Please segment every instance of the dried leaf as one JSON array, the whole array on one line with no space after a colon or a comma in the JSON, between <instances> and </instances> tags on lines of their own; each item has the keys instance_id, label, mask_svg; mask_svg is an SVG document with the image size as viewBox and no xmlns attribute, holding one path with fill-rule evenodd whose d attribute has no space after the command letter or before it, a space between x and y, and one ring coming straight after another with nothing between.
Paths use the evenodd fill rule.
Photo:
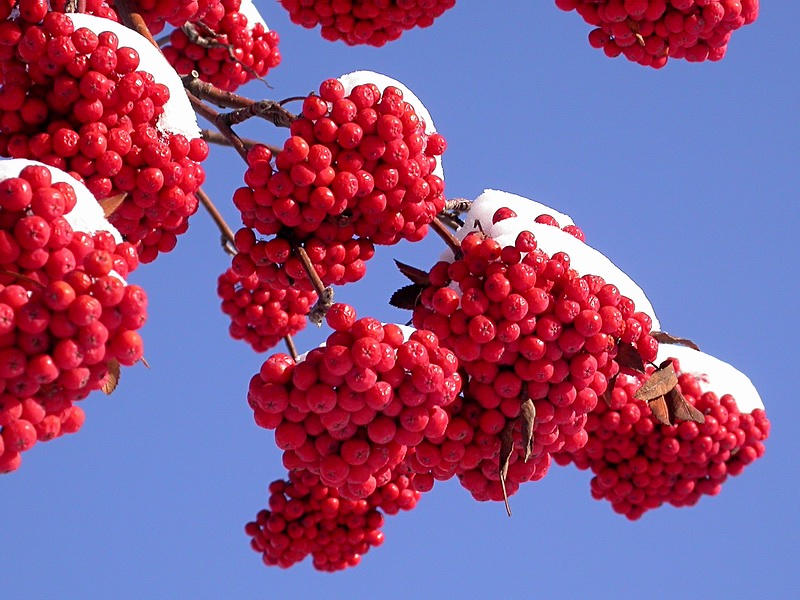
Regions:
<instances>
[{"instance_id":1,"label":"dried leaf","mask_svg":"<svg viewBox=\"0 0 800 600\"><path fill-rule=\"evenodd\" d=\"M651 375L634 394L634 397L639 400L650 401L664 395L675 387L678 382L678 378L674 370L673 363L669 362L655 371Z\"/></svg>"},{"instance_id":2,"label":"dried leaf","mask_svg":"<svg viewBox=\"0 0 800 600\"><path fill-rule=\"evenodd\" d=\"M664 396L659 396L649 402L649 406L653 415L659 423L666 425L670 425L671 423L668 406Z\"/></svg>"},{"instance_id":3,"label":"dried leaf","mask_svg":"<svg viewBox=\"0 0 800 600\"><path fill-rule=\"evenodd\" d=\"M629 343L619 342L617 345L617 354L615 359L621 368L626 368L641 373L645 373L645 366L643 358L636 347Z\"/></svg>"},{"instance_id":4,"label":"dried leaf","mask_svg":"<svg viewBox=\"0 0 800 600\"><path fill-rule=\"evenodd\" d=\"M701 424L705 422L705 417L703 413L690 404L678 389L674 387L665 397L666 402L670 411L670 416L673 417L673 425L675 420L688 421L692 421Z\"/></svg>"},{"instance_id":5,"label":"dried leaf","mask_svg":"<svg viewBox=\"0 0 800 600\"><path fill-rule=\"evenodd\" d=\"M394 292L390 299L389 304L397 308L409 310L413 310L416 306L420 295L424 289L424 287L415 283L403 287Z\"/></svg>"},{"instance_id":6,"label":"dried leaf","mask_svg":"<svg viewBox=\"0 0 800 600\"><path fill-rule=\"evenodd\" d=\"M699 351L700 349L698 345L692 341L686 338L682 338L674 336L666 332L660 331L651 332L651 336L656 339L659 343L674 344L682 345Z\"/></svg>"},{"instance_id":7,"label":"dried leaf","mask_svg":"<svg viewBox=\"0 0 800 600\"><path fill-rule=\"evenodd\" d=\"M120 379L120 364L116 359L112 359L108 364L108 373L101 389L106 395L110 395L116 388Z\"/></svg>"},{"instance_id":8,"label":"dried leaf","mask_svg":"<svg viewBox=\"0 0 800 600\"><path fill-rule=\"evenodd\" d=\"M415 284L426 287L430 285L429 273L396 260L394 261L402 274Z\"/></svg>"},{"instance_id":9,"label":"dried leaf","mask_svg":"<svg viewBox=\"0 0 800 600\"><path fill-rule=\"evenodd\" d=\"M616 373L608 380L606 389L602 395L602 398L610 408L611 405L612 395L619 373Z\"/></svg>"},{"instance_id":10,"label":"dried leaf","mask_svg":"<svg viewBox=\"0 0 800 600\"><path fill-rule=\"evenodd\" d=\"M105 218L109 218L119 207L127 196L127 192L123 192L121 193L98 201L103 211Z\"/></svg>"},{"instance_id":11,"label":"dried leaf","mask_svg":"<svg viewBox=\"0 0 800 600\"><path fill-rule=\"evenodd\" d=\"M27 282L41 287L45 287L41 282L37 280L22 274L12 271L4 269L0 269L0 274L9 276L13 278L18 280Z\"/></svg>"},{"instance_id":12,"label":"dried leaf","mask_svg":"<svg viewBox=\"0 0 800 600\"><path fill-rule=\"evenodd\" d=\"M499 475L504 498L505 505L508 516L512 516L506 489L506 480L510 462L510 458L514 450L513 431L514 421L508 421L501 434L501 445L499 457Z\"/></svg>"},{"instance_id":13,"label":"dried leaf","mask_svg":"<svg viewBox=\"0 0 800 600\"><path fill-rule=\"evenodd\" d=\"M532 399L528 398L521 406L520 416L522 427L522 442L524 450L524 460L526 463L532 454L533 432L536 411Z\"/></svg>"}]
</instances>

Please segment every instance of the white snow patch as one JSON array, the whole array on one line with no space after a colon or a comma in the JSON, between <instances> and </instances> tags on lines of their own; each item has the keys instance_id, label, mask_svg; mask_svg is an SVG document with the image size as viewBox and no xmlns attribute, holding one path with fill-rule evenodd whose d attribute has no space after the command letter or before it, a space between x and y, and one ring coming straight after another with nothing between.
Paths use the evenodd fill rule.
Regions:
<instances>
[{"instance_id":1,"label":"white snow patch","mask_svg":"<svg viewBox=\"0 0 800 600\"><path fill-rule=\"evenodd\" d=\"M252 30L257 23L261 23L266 31L270 31L261 14L251 0L242 0L238 11L247 18L248 24L248 30Z\"/></svg>"},{"instance_id":2,"label":"white snow patch","mask_svg":"<svg viewBox=\"0 0 800 600\"><path fill-rule=\"evenodd\" d=\"M660 331L660 323L652 305L642 289L623 271L599 251L569 234L553 226L533 222L517 217L500 221L491 228L491 235L502 247L514 245L517 237L521 231L529 231L534 234L539 248L550 256L558 252L565 252L570 256L571 266L579 275L596 275L602 277L607 283L615 285L621 294L633 300L637 311L647 314L652 319L652 331ZM443 252L441 259L451 263L454 259L452 251L448 249Z\"/></svg>"},{"instance_id":3,"label":"white snow patch","mask_svg":"<svg viewBox=\"0 0 800 600\"><path fill-rule=\"evenodd\" d=\"M138 52L140 59L138 70L150 73L157 82L168 86L170 97L164 108L164 112L158 120L156 127L162 132L168 134L182 134L188 139L200 138L200 129L195 115L179 76L157 48L144 37L121 24L103 18L82 14L69 14L76 28L85 27L98 34L108 30L118 36L120 47L131 47Z\"/></svg>"},{"instance_id":4,"label":"white snow patch","mask_svg":"<svg viewBox=\"0 0 800 600\"><path fill-rule=\"evenodd\" d=\"M92 194L84 185L62 170L35 161L23 159L9 159L0 161L0 180L19 176L20 172L27 166L43 166L49 169L52 181L67 183L73 187L77 198L76 206L68 213L63 216L74 230L92 234L100 231L109 231L118 243L123 242L122 237L118 231L105 217L102 209Z\"/></svg>"},{"instance_id":5,"label":"white snow patch","mask_svg":"<svg viewBox=\"0 0 800 600\"><path fill-rule=\"evenodd\" d=\"M680 363L681 372L694 374L698 379L701 389L705 392L713 392L719 396L730 394L735 398L737 406L741 413L751 413L756 409L765 409L764 404L757 390L749 378L730 364L708 354L682 345L660 343L656 362L658 363L669 358L676 358Z\"/></svg>"},{"instance_id":6,"label":"white snow patch","mask_svg":"<svg viewBox=\"0 0 800 600\"><path fill-rule=\"evenodd\" d=\"M574 225L574 221L568 216L546 205L512 193L498 190L487 189L472 202L469 212L465 217L465 225L456 232L456 237L461 240L471 231L479 230L475 222L480 222L483 231L493 237L496 225L492 225L492 217L499 208L511 208L518 216L511 219L521 219L523 229L529 223L534 223L536 218L543 214L551 215L562 228L568 225Z\"/></svg>"},{"instance_id":7,"label":"white snow patch","mask_svg":"<svg viewBox=\"0 0 800 600\"><path fill-rule=\"evenodd\" d=\"M382 91L390 86L395 87L403 92L403 99L414 107L417 114L425 123L425 132L429 135L437 132L432 117L424 105L415 94L402 83L388 76L376 72L363 70L343 75L338 78L345 88L345 95L349 94L355 86L373 83ZM433 174L444 180L441 156L436 156L436 165Z\"/></svg>"}]
</instances>

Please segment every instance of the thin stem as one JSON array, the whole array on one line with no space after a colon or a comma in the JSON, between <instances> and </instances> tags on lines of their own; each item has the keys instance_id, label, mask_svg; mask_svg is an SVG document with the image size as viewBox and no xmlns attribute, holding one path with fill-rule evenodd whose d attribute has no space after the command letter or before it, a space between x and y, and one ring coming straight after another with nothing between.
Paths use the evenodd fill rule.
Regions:
<instances>
[{"instance_id":1,"label":"thin stem","mask_svg":"<svg viewBox=\"0 0 800 600\"><path fill-rule=\"evenodd\" d=\"M472 201L462 198L451 198L445 202L445 206L444 211L458 213L467 212L471 209Z\"/></svg>"},{"instance_id":2,"label":"thin stem","mask_svg":"<svg viewBox=\"0 0 800 600\"><path fill-rule=\"evenodd\" d=\"M220 231L222 246L225 251L232 256L236 254L234 233L214 204L210 198L202 188L195 193L203 206L210 215Z\"/></svg>"},{"instance_id":3,"label":"thin stem","mask_svg":"<svg viewBox=\"0 0 800 600\"><path fill-rule=\"evenodd\" d=\"M203 102L187 90L187 96L191 103L195 112L216 126L222 136L229 141L230 145L235 148L242 158L247 162L247 149L241 139L230 127L225 120L225 115L220 113Z\"/></svg>"},{"instance_id":4,"label":"thin stem","mask_svg":"<svg viewBox=\"0 0 800 600\"><path fill-rule=\"evenodd\" d=\"M293 247L294 252L301 263L318 296L318 301L309 313L308 317L310 321L320 327L325 316L332 305L334 293L331 287L325 287L314 267L308 255L303 247L298 245Z\"/></svg>"},{"instance_id":5,"label":"thin stem","mask_svg":"<svg viewBox=\"0 0 800 600\"><path fill-rule=\"evenodd\" d=\"M222 116L227 125L232 126L239 124L253 117L258 117L266 120L279 127L289 128L292 122L298 117L285 109L277 102L269 100L260 100L244 108L236 109Z\"/></svg>"},{"instance_id":6,"label":"thin stem","mask_svg":"<svg viewBox=\"0 0 800 600\"><path fill-rule=\"evenodd\" d=\"M289 353L293 360L297 361L299 355L298 354L292 336L287 334L284 338L284 341Z\"/></svg>"},{"instance_id":7,"label":"thin stem","mask_svg":"<svg viewBox=\"0 0 800 600\"><path fill-rule=\"evenodd\" d=\"M219 132L207 129L202 129L201 134L202 138L209 143L232 147L232 143ZM274 155L280 152L282 148L272 145L263 143L256 140L245 138L240 138L246 149L249 149L258 144L266 146Z\"/></svg>"},{"instance_id":8,"label":"thin stem","mask_svg":"<svg viewBox=\"0 0 800 600\"><path fill-rule=\"evenodd\" d=\"M446 244L451 251L457 256L461 252L460 243L450 230L444 225L438 217L431 222L431 227Z\"/></svg>"},{"instance_id":9,"label":"thin stem","mask_svg":"<svg viewBox=\"0 0 800 600\"><path fill-rule=\"evenodd\" d=\"M166 34L158 38L156 38L156 42L160 48L164 46L168 43L169 43L171 38L171 34Z\"/></svg>"},{"instance_id":10,"label":"thin stem","mask_svg":"<svg viewBox=\"0 0 800 600\"><path fill-rule=\"evenodd\" d=\"M185 89L200 99L205 100L221 108L245 108L251 106L255 101L240 95L222 90L207 82L200 80L198 72L194 71L190 74L186 75L181 78Z\"/></svg>"}]
</instances>

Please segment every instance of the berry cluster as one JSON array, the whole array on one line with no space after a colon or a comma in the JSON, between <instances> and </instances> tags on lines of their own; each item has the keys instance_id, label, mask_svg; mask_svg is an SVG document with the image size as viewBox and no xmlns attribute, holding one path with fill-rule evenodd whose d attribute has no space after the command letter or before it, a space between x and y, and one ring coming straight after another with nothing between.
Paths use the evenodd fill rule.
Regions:
<instances>
[{"instance_id":1,"label":"berry cluster","mask_svg":"<svg viewBox=\"0 0 800 600\"><path fill-rule=\"evenodd\" d=\"M421 329L409 334L393 323L384 325L372 318L356 319L355 311L349 305L335 304L327 314L327 322L334 330L323 346L313 350L298 362L281 353L270 356L250 382L248 400L259 426L275 430L275 442L284 452L284 465L291 470L310 470L327 486L335 487L342 497L353 499L365 498L375 491L379 480L406 459L408 450L427 440L441 439L448 424L447 406L455 400L462 386L453 352L440 347L435 335Z\"/></svg>"},{"instance_id":2,"label":"berry cluster","mask_svg":"<svg viewBox=\"0 0 800 600\"><path fill-rule=\"evenodd\" d=\"M496 498L502 492L498 466L504 435L514 437L513 452L506 458L516 477L528 476L534 478L548 467L545 456L565 448L576 450L586 442L586 417L606 389L607 381L619 371L615 358L619 341L636 346L649 361L656 357L657 343L649 334L652 324L649 316L636 310L633 300L621 294L617 287L596 274L579 275L571 266L571 258L566 252L545 253L532 232L524 230L511 237L507 235L496 239L474 230L461 241L460 256L453 261L442 260L430 270L430 286L423 291L413 317L415 326L433 331L445 347L451 348L469 378L463 408L465 417L459 423L464 439L470 438L478 451L467 453L447 470L433 471L435 477L447 478L453 471L478 499ZM542 238L550 229L565 241L573 238L549 226L532 227ZM516 220L508 210L500 209L494 214L493 223Z\"/></svg>"},{"instance_id":3,"label":"berry cluster","mask_svg":"<svg viewBox=\"0 0 800 600\"><path fill-rule=\"evenodd\" d=\"M220 0L135 0L136 9L142 17L151 33L155 34L161 32L167 24L177 27L182 27L186 22L198 20L210 13L219 12ZM108 4L113 8L115 4L114 0L108 0ZM97 12L89 12L88 14L103 16Z\"/></svg>"},{"instance_id":4,"label":"berry cluster","mask_svg":"<svg viewBox=\"0 0 800 600\"><path fill-rule=\"evenodd\" d=\"M574 452L565 452L554 457L559 464L574 463L579 469L591 469L595 476L590 483L593 498L609 500L614 511L636 521L645 512L667 503L678 507L695 505L702 495L716 495L729 475L736 475L764 453L763 441L769 434L770 424L763 409L758 408L749 413L741 412L734 397L703 390L704 382L691 372L680 373L678 386L685 399L704 415L704 422L681 421L673 425L661 425L654 416L647 402L633 398L647 376L619 378L609 397L609 402L600 402L589 416L585 427L590 437L584 448ZM673 358L673 366L680 372L679 360Z\"/></svg>"},{"instance_id":5,"label":"berry cluster","mask_svg":"<svg viewBox=\"0 0 800 600\"><path fill-rule=\"evenodd\" d=\"M320 85L320 94L307 97L303 104L303 115L291 123L291 136L274 159L268 149L259 145L250 150L244 187L234 193L234 203L241 211L244 224L264 235L278 234L272 241L256 244L254 248L263 248L256 256L241 247L233 267L243 278L257 268L261 278L275 286L285 286L308 277L303 265L292 255L290 241L303 246L324 285L352 282L364 277L366 261L374 254L373 244L390 245L402 240L419 241L427 234L428 226L444 207L443 182L438 173L438 159L446 147L442 135L427 132L425 123L399 89L389 86L382 91L374 84L355 85L348 96L341 81L330 79Z\"/></svg>"},{"instance_id":6,"label":"berry cluster","mask_svg":"<svg viewBox=\"0 0 800 600\"><path fill-rule=\"evenodd\" d=\"M209 149L203 139L189 139L181 133L170 133L163 117L171 92L140 67L139 53L133 47L120 46L116 30L123 30L128 38L134 34L123 27L96 17L48 12L38 21L28 21L25 16L0 23L0 50L3 86L0 90L0 155L22 158L32 158L69 172L88 187L99 201L122 192L128 195L110 219L128 241L139 245L140 260L147 262L175 247L176 237L187 229L189 216L197 210L196 192L206 177L199 163L206 158ZM75 27L73 20L100 29L99 35L87 27Z\"/></svg>"},{"instance_id":7,"label":"berry cluster","mask_svg":"<svg viewBox=\"0 0 800 600\"><path fill-rule=\"evenodd\" d=\"M263 562L267 565L276 565L286 569L312 555L315 568L322 571L334 572L359 564L361 556L372 547L383 543L383 533L379 530L383 523L383 516L365 500L354 501L340 498L335 489L322 485L310 472L290 472L288 481L280 480L273 481L270 485L269 509L263 509L257 514L256 520L245 525L245 532L252 538L251 547L262 555Z\"/></svg>"},{"instance_id":8,"label":"berry cluster","mask_svg":"<svg viewBox=\"0 0 800 600\"><path fill-rule=\"evenodd\" d=\"M682 58L694 62L709 60L717 61L724 57L732 32L756 20L759 10L759 0L556 0L556 6L565 11L575 10L588 24L597 27L588 35L591 46L603 50L608 57L616 57L623 53L628 60L656 68L662 68L669 58Z\"/></svg>"},{"instance_id":9,"label":"berry cluster","mask_svg":"<svg viewBox=\"0 0 800 600\"><path fill-rule=\"evenodd\" d=\"M79 202L74 187L64 182L70 178L64 173L54 182L49 167L29 164L19 171L19 176L0 180L0 422L4 451L0 451L0 471L7 472L19 466L19 453L28 449L38 440L49 440L64 433L77 431L84 420L82 411L71 404L106 385L112 364L132 365L142 357L142 341L137 331L145 322L146 297L142 288L124 283L124 278L139 265L136 252L131 244L117 241L110 231L85 232L74 231L69 220ZM93 200L82 198L99 211Z\"/></svg>"},{"instance_id":10,"label":"berry cluster","mask_svg":"<svg viewBox=\"0 0 800 600\"><path fill-rule=\"evenodd\" d=\"M218 277L217 293L222 300L222 311L232 319L229 331L232 338L245 340L256 352L264 352L276 346L285 336L296 334L305 327L307 315L317 299L316 293L291 287L287 288L275 289L260 281L255 273L246 278L238 277L231 268Z\"/></svg>"},{"instance_id":11,"label":"berry cluster","mask_svg":"<svg viewBox=\"0 0 800 600\"><path fill-rule=\"evenodd\" d=\"M86 0L86 4L84 14L90 15L110 20L119 23L121 19L113 7L113 0L110 4L104 0ZM49 4L52 11L63 13L67 13L67 0L50 0Z\"/></svg>"},{"instance_id":12,"label":"berry cluster","mask_svg":"<svg viewBox=\"0 0 800 600\"><path fill-rule=\"evenodd\" d=\"M349 45L367 44L374 46L382 46L388 42L399 38L404 31L417 27L430 27L434 20L455 5L455 0L296 0L280 0L280 4L289 12L292 22L309 29L320 25L322 37L331 41L342 40Z\"/></svg>"},{"instance_id":13,"label":"berry cluster","mask_svg":"<svg viewBox=\"0 0 800 600\"><path fill-rule=\"evenodd\" d=\"M246 14L241 0L221 0L221 11L211 11L201 19L191 19L186 25L171 32L170 43L161 48L165 57L181 76L196 71L201 80L209 82L218 88L228 91L233 91L250 80L266 76L269 70L279 65L282 58L278 49L279 35L269 30L254 7Z\"/></svg>"}]
</instances>

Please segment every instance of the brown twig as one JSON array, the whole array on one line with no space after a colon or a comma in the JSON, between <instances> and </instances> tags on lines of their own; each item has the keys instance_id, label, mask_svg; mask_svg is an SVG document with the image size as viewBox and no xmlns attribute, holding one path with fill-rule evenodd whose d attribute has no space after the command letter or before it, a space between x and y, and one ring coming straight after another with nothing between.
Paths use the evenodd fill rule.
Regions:
<instances>
[{"instance_id":1,"label":"brown twig","mask_svg":"<svg viewBox=\"0 0 800 600\"><path fill-rule=\"evenodd\" d=\"M284 338L284 341L289 353L293 360L297 361L299 355L298 354L292 336L287 334Z\"/></svg>"},{"instance_id":2,"label":"brown twig","mask_svg":"<svg viewBox=\"0 0 800 600\"><path fill-rule=\"evenodd\" d=\"M325 316L332 305L334 294L331 287L325 287L303 246L293 245L293 249L294 253L300 261L318 296L318 301L309 313L308 317L311 322L320 327Z\"/></svg>"},{"instance_id":3,"label":"brown twig","mask_svg":"<svg viewBox=\"0 0 800 600\"><path fill-rule=\"evenodd\" d=\"M220 133L217 131L207 129L203 129L201 132L201 136L206 142L219 145L232 146L231 142ZM246 149L249 149L258 144L266 146L274 155L280 152L281 148L269 144L265 144L256 140L245 138L240 138Z\"/></svg>"},{"instance_id":4,"label":"brown twig","mask_svg":"<svg viewBox=\"0 0 800 600\"><path fill-rule=\"evenodd\" d=\"M128 27L147 38L158 49L159 45L153 37L141 15L134 9L131 0L115 0L115 7L123 24Z\"/></svg>"},{"instance_id":5,"label":"brown twig","mask_svg":"<svg viewBox=\"0 0 800 600\"><path fill-rule=\"evenodd\" d=\"M220 231L221 243L224 250L231 256L236 254L234 233L214 204L210 198L201 187L196 193L196 195L203 206L210 215Z\"/></svg>"},{"instance_id":6,"label":"brown twig","mask_svg":"<svg viewBox=\"0 0 800 600\"><path fill-rule=\"evenodd\" d=\"M277 102L269 100L260 100L247 107L234 110L222 116L225 123L229 126L233 126L241 123L253 117L263 118L278 127L289 128L292 122L299 118L285 109Z\"/></svg>"},{"instance_id":7,"label":"brown twig","mask_svg":"<svg viewBox=\"0 0 800 600\"><path fill-rule=\"evenodd\" d=\"M158 38L156 38L156 42L160 48L164 46L169 43L171 38L171 34L166 34Z\"/></svg>"},{"instance_id":8,"label":"brown twig","mask_svg":"<svg viewBox=\"0 0 800 600\"><path fill-rule=\"evenodd\" d=\"M441 221L438 217L432 221L431 226L433 230L446 244L451 251L457 256L461 253L460 242L453 234Z\"/></svg>"},{"instance_id":9,"label":"brown twig","mask_svg":"<svg viewBox=\"0 0 800 600\"><path fill-rule=\"evenodd\" d=\"M194 71L191 74L185 75L181 78L185 89L200 99L207 101L221 108L246 108L253 104L255 101L240 95L222 90L211 84L200 80L198 72Z\"/></svg>"},{"instance_id":10,"label":"brown twig","mask_svg":"<svg viewBox=\"0 0 800 600\"><path fill-rule=\"evenodd\" d=\"M452 198L445 201L445 206L444 211L448 212L459 213L468 212L472 205L472 201L462 198Z\"/></svg>"}]
</instances>

